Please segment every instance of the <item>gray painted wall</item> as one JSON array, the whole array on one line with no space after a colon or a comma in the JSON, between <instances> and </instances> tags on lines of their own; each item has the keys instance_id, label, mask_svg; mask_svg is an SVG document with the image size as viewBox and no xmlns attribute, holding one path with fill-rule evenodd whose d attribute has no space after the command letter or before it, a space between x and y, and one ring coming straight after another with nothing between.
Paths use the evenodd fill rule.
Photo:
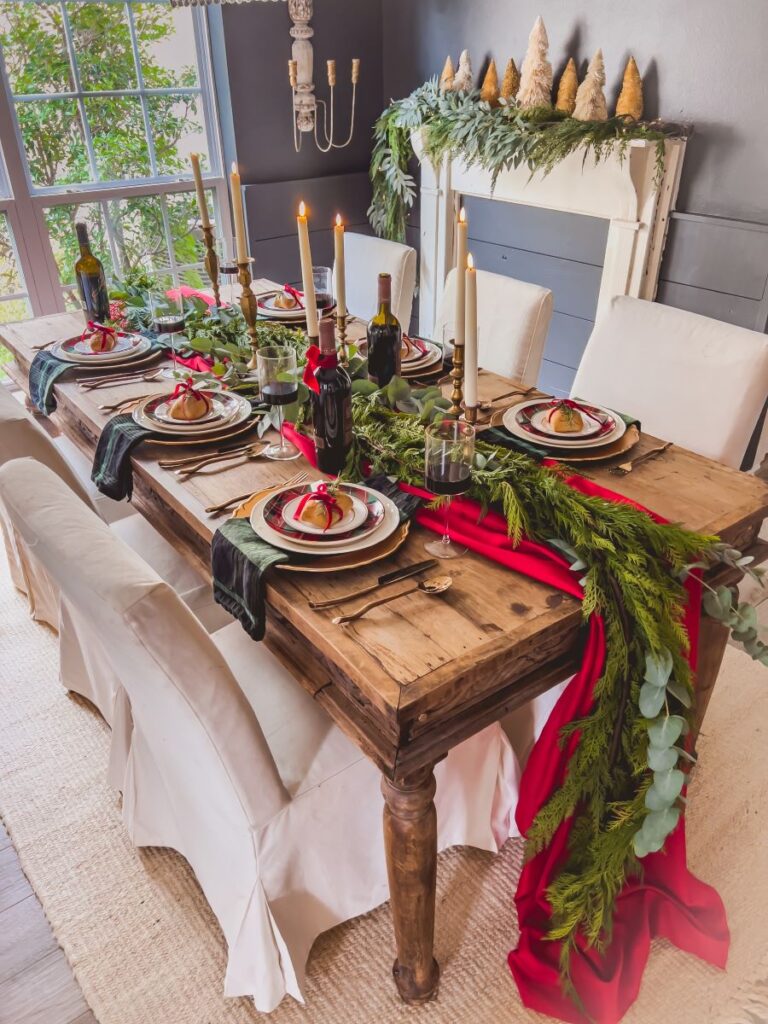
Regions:
<instances>
[{"instance_id":1,"label":"gray painted wall","mask_svg":"<svg viewBox=\"0 0 768 1024\"><path fill-rule=\"evenodd\" d=\"M384 27L384 95L398 98L441 69L446 54L469 47L477 75L492 55L502 67L511 55L520 67L531 26L539 12L545 18L556 79L569 55L576 57L582 75L589 57L599 45L605 55L609 104L616 99L626 58L633 53L644 77L647 115L695 122L696 132L688 145L678 203L661 272L659 301L763 331L768 313L768 137L757 126L756 112L768 108L768 82L763 51L768 32L768 5L762 0L739 0L730 6L719 0L697 0L684 6L653 0L634 7L611 0L594 0L581 17L563 0L430 0L387 0ZM592 326L606 230L605 222L474 200L469 205L471 242L480 267L552 287L555 309L540 380L542 386L557 393L567 391Z\"/></svg>"},{"instance_id":2,"label":"gray painted wall","mask_svg":"<svg viewBox=\"0 0 768 1024\"><path fill-rule=\"evenodd\" d=\"M371 129L383 106L382 0L321 0L315 6L314 31L315 82L317 97L327 99L326 59L337 60L337 138L346 136L351 106L350 69L353 56L362 60L353 143L347 148L320 154L311 136L305 136L300 153L295 153L292 126L291 94L287 71L291 51L290 22L285 3L261 3L228 5L210 10L212 51L218 93L223 112L223 132L226 166L237 159L243 185L250 243L256 274L295 282L300 276L295 217L298 201L303 198L310 206L314 262L329 263L332 255L330 227L333 212L340 211L354 230L368 230L365 213L371 197L367 174L370 157Z\"/></svg>"}]
</instances>

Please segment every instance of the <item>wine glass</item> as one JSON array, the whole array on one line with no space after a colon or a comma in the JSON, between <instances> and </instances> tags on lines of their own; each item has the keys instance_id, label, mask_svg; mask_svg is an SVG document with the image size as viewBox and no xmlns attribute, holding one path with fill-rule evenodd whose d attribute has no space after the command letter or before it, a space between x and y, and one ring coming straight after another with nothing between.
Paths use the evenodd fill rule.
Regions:
<instances>
[{"instance_id":1,"label":"wine glass","mask_svg":"<svg viewBox=\"0 0 768 1024\"><path fill-rule=\"evenodd\" d=\"M271 444L262 453L268 458L283 461L295 459L301 454L295 446L286 442L283 433L283 407L296 401L298 397L298 382L296 353L293 348L282 346L265 346L257 351L257 367L261 399L278 408L280 442Z\"/></svg>"},{"instance_id":2,"label":"wine glass","mask_svg":"<svg viewBox=\"0 0 768 1024\"><path fill-rule=\"evenodd\" d=\"M333 277L331 268L320 266L313 266L313 278L317 308L320 313L333 305L334 298L333 293Z\"/></svg>"},{"instance_id":3,"label":"wine glass","mask_svg":"<svg viewBox=\"0 0 768 1024\"><path fill-rule=\"evenodd\" d=\"M169 266L154 266L148 263L145 268L148 275L155 282L154 287L149 289L147 302L149 313L150 328L158 335L167 336L170 344L174 373L177 367L176 354L176 336L183 332L185 324L184 302L176 276Z\"/></svg>"},{"instance_id":4,"label":"wine glass","mask_svg":"<svg viewBox=\"0 0 768 1024\"><path fill-rule=\"evenodd\" d=\"M466 549L459 549L451 542L449 534L449 520L452 497L468 490L471 482L470 475L474 457L475 429L465 421L446 417L435 421L425 430L425 487L433 494L448 497L445 513L445 525L442 539L427 542L424 547L431 556L439 558L455 558L465 553Z\"/></svg>"}]
</instances>

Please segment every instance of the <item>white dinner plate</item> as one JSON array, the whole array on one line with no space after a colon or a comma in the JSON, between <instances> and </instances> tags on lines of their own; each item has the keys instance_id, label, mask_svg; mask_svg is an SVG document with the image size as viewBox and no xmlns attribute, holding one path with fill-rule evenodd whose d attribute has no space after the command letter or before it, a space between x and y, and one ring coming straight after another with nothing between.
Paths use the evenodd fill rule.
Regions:
<instances>
[{"instance_id":1,"label":"white dinner plate","mask_svg":"<svg viewBox=\"0 0 768 1024\"><path fill-rule=\"evenodd\" d=\"M343 515L342 519L325 529L305 522L300 522L294 518L303 496L297 497L284 506L282 513L284 522L292 529L299 530L303 533L321 536L325 538L354 529L364 523L368 515L368 508L364 503L351 494L352 508Z\"/></svg>"},{"instance_id":2,"label":"white dinner plate","mask_svg":"<svg viewBox=\"0 0 768 1024\"><path fill-rule=\"evenodd\" d=\"M218 392L211 396L214 407L219 409L222 415L215 419L203 421L176 421L166 422L157 418L154 413L157 408L168 404L170 400L167 394L163 394L151 396L140 403L133 412L133 418L139 425L156 432L169 435L194 437L237 427L241 423L246 421L252 413L251 403L241 396L231 392Z\"/></svg>"},{"instance_id":3,"label":"white dinner plate","mask_svg":"<svg viewBox=\"0 0 768 1024\"><path fill-rule=\"evenodd\" d=\"M626 425L623 419L610 410L595 406L615 421L615 426L611 431L597 438L590 438L578 437L569 440L564 437L543 437L532 433L524 428L518 420L518 414L522 411L541 404L541 398L516 404L505 411L502 422L504 426L512 435L532 444L547 448L565 449L572 448L599 448L613 443L622 437L626 430Z\"/></svg>"},{"instance_id":4,"label":"white dinner plate","mask_svg":"<svg viewBox=\"0 0 768 1024\"><path fill-rule=\"evenodd\" d=\"M58 343L51 348L51 353L55 358L80 365L97 366L109 364L116 362L128 362L145 355L151 346L150 340L138 334L132 334L119 339L115 349L104 353L95 353L90 351L85 343L78 338L68 339Z\"/></svg>"},{"instance_id":5,"label":"white dinner plate","mask_svg":"<svg viewBox=\"0 0 768 1024\"><path fill-rule=\"evenodd\" d=\"M364 549L377 545L393 533L401 523L398 509L392 500L377 491L372 490L384 506L384 519L376 530L356 540L342 543L331 542L321 545L316 543L309 546L305 543L300 544L285 537L276 531L265 521L264 508L274 493L269 494L256 504L250 516L251 525L257 535L277 548L304 556L315 555L320 558Z\"/></svg>"}]
</instances>

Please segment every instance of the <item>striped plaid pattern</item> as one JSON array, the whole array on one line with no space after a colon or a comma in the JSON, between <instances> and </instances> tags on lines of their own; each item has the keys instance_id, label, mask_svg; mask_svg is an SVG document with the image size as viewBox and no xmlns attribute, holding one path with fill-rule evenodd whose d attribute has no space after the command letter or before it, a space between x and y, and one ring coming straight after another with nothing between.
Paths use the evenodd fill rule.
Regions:
<instances>
[{"instance_id":1,"label":"striped plaid pattern","mask_svg":"<svg viewBox=\"0 0 768 1024\"><path fill-rule=\"evenodd\" d=\"M253 530L248 519L232 518L222 525L214 534L211 551L211 563L214 599L241 623L242 627L251 638L258 641L264 638L266 622L264 575L271 566L279 562L287 561L290 556L259 538Z\"/></svg>"},{"instance_id":2,"label":"striped plaid pattern","mask_svg":"<svg viewBox=\"0 0 768 1024\"><path fill-rule=\"evenodd\" d=\"M57 359L50 352L43 350L36 353L31 364L29 374L29 396L34 406L43 414L47 416L54 412L57 404L53 391L53 387L57 379L66 371L73 368L74 364Z\"/></svg>"},{"instance_id":3,"label":"striped plaid pattern","mask_svg":"<svg viewBox=\"0 0 768 1024\"><path fill-rule=\"evenodd\" d=\"M156 437L160 435L137 424L131 414L119 414L108 421L101 433L94 458L91 479L102 493L116 501L131 497L133 480L131 460L131 454L136 445L148 438Z\"/></svg>"},{"instance_id":4,"label":"striped plaid pattern","mask_svg":"<svg viewBox=\"0 0 768 1024\"><path fill-rule=\"evenodd\" d=\"M79 368L88 369L87 365L73 363L58 359L45 349L36 353L30 366L29 379L29 391L30 399L36 408L42 413L47 416L54 412L57 404L53 390L55 383L62 374L68 370ZM167 343L161 342L158 336L151 332L143 331L138 332L149 338L152 343L148 352L167 347Z\"/></svg>"},{"instance_id":5,"label":"striped plaid pattern","mask_svg":"<svg viewBox=\"0 0 768 1024\"><path fill-rule=\"evenodd\" d=\"M292 555L271 545L257 536L246 518L231 518L214 533L211 551L211 565L214 599L236 619L253 640L262 640L265 632L266 617L264 577L271 565L289 560ZM420 497L400 491L398 484L381 475L367 479L365 484L390 498L399 507L401 523L410 519L422 503Z\"/></svg>"}]
</instances>

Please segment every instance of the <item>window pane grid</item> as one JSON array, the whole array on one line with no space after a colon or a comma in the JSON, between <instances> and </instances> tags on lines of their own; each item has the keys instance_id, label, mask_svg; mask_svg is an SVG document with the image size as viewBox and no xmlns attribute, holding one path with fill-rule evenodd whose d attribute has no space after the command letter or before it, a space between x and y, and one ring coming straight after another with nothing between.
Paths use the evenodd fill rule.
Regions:
<instances>
[{"instance_id":1,"label":"window pane grid","mask_svg":"<svg viewBox=\"0 0 768 1024\"><path fill-rule=\"evenodd\" d=\"M62 21L67 48L67 52L73 80L75 87L75 96L83 129L85 145L92 179L97 181L98 171L92 137L82 92L76 53L73 40L72 31L66 4L62 2L60 6L62 14Z\"/></svg>"},{"instance_id":2,"label":"window pane grid","mask_svg":"<svg viewBox=\"0 0 768 1024\"><path fill-rule=\"evenodd\" d=\"M152 128L150 120L149 111L138 44L134 14L132 6L129 2L126 8L135 69L139 90L145 134L147 138L151 172L152 176L157 176L157 161Z\"/></svg>"}]
</instances>

